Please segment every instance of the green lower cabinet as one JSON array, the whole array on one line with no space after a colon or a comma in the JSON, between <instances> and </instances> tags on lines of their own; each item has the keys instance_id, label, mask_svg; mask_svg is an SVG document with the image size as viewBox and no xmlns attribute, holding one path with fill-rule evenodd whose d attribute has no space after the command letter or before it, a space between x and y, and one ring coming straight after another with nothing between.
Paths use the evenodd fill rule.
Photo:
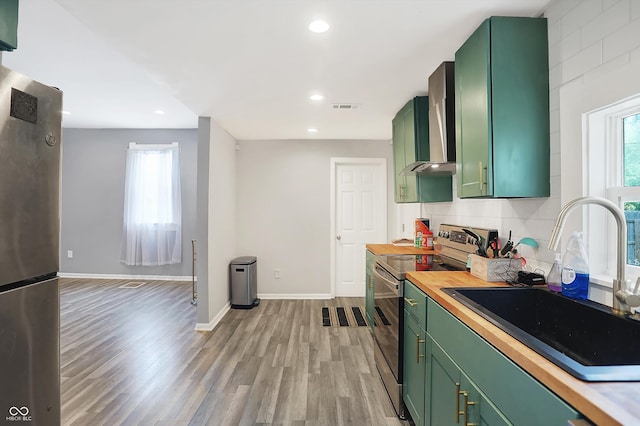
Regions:
<instances>
[{"instance_id":1,"label":"green lower cabinet","mask_svg":"<svg viewBox=\"0 0 640 426\"><path fill-rule=\"evenodd\" d=\"M427 353L427 402L429 419L426 424L442 426L453 425L507 425L511 424L502 414L466 375L460 369L442 349L442 348L427 335L427 345L429 349Z\"/></svg>"},{"instance_id":2,"label":"green lower cabinet","mask_svg":"<svg viewBox=\"0 0 640 426\"><path fill-rule=\"evenodd\" d=\"M427 384L426 409L431 425L436 426L452 424L457 420L455 413L467 411L470 423L480 424L547 425L566 425L569 420L581 418L580 414L560 398L531 376L432 299L427 299ZM465 405L465 391L467 401L474 404ZM456 383L460 383L460 390L457 389ZM460 423L464 414L460 414Z\"/></svg>"},{"instance_id":3,"label":"green lower cabinet","mask_svg":"<svg viewBox=\"0 0 640 426\"><path fill-rule=\"evenodd\" d=\"M426 346L426 332L422 329L414 318L405 309L404 314L403 377L403 400L416 426L421 426L426 425L425 420L425 402Z\"/></svg>"},{"instance_id":4,"label":"green lower cabinet","mask_svg":"<svg viewBox=\"0 0 640 426\"><path fill-rule=\"evenodd\" d=\"M370 330L373 334L375 310L374 291L375 286L374 279L375 257L371 251L367 250L366 253L366 271L365 312L365 318L370 328Z\"/></svg>"}]
</instances>

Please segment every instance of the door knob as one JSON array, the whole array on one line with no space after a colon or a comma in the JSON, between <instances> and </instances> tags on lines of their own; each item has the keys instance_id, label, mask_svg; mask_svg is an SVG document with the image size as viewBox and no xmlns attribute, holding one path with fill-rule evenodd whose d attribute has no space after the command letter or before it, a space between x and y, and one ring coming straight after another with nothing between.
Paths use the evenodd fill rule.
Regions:
<instances>
[{"instance_id":1,"label":"door knob","mask_svg":"<svg viewBox=\"0 0 640 426\"><path fill-rule=\"evenodd\" d=\"M337 237L337 240L341 240L341 235L337 235L336 239Z\"/></svg>"}]
</instances>

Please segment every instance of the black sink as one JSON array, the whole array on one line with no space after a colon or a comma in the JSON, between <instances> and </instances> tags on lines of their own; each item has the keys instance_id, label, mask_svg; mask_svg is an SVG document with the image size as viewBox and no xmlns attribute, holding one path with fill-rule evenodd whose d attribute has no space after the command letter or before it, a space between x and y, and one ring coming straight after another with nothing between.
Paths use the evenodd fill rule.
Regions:
<instances>
[{"instance_id":1,"label":"black sink","mask_svg":"<svg viewBox=\"0 0 640 426\"><path fill-rule=\"evenodd\" d=\"M588 301L576 301L542 288L503 287L493 288L447 288L443 290L512 336L577 378L587 381L640 381L640 322L627 318L613 315L609 307Z\"/></svg>"}]
</instances>

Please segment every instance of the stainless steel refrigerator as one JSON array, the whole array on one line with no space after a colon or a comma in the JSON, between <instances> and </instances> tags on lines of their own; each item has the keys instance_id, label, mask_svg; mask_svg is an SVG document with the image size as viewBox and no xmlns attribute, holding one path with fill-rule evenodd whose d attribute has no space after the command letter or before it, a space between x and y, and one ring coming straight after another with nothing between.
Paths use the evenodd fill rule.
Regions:
<instances>
[{"instance_id":1,"label":"stainless steel refrigerator","mask_svg":"<svg viewBox=\"0 0 640 426\"><path fill-rule=\"evenodd\" d=\"M0 66L0 424L60 425L60 362L59 291L57 273L59 268L60 186L62 92Z\"/></svg>"}]
</instances>

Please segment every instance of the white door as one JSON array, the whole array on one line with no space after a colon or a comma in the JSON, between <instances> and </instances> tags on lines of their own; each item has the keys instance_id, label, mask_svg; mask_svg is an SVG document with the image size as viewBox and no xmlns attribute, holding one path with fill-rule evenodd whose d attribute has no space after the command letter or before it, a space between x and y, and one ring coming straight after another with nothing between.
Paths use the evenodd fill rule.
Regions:
<instances>
[{"instance_id":1,"label":"white door","mask_svg":"<svg viewBox=\"0 0 640 426\"><path fill-rule=\"evenodd\" d=\"M366 243L386 243L386 159L334 159L336 163L332 162L334 177L334 204L333 219L334 227L332 236L334 241L332 253L335 260L334 264L335 296L342 297L365 297L365 272Z\"/></svg>"}]
</instances>

